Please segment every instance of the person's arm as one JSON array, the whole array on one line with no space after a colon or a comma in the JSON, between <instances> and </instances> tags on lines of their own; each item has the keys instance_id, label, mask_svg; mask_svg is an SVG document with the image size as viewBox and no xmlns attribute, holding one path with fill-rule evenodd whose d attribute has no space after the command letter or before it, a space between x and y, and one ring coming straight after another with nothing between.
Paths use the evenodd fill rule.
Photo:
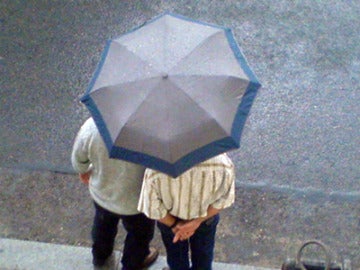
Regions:
<instances>
[{"instance_id":1,"label":"person's arm","mask_svg":"<svg viewBox=\"0 0 360 270\"><path fill-rule=\"evenodd\" d=\"M219 213L223 209L228 207L234 203L235 195L235 174L234 167L230 159L226 155L222 157L228 160L224 163L229 163L228 166L224 167L222 171L218 171L220 179L222 179L223 183L223 188L220 193L218 198L208 207L206 216L197 218L183 224L179 224L176 228L176 233L173 242L177 242L179 240L183 240L187 239L193 235L198 228L201 224L201 223Z\"/></svg>"},{"instance_id":2,"label":"person's arm","mask_svg":"<svg viewBox=\"0 0 360 270\"><path fill-rule=\"evenodd\" d=\"M180 220L177 218L173 216L169 213L167 213L164 218L158 219L158 223L159 222L171 228L172 229L176 227Z\"/></svg>"},{"instance_id":3,"label":"person's arm","mask_svg":"<svg viewBox=\"0 0 360 270\"><path fill-rule=\"evenodd\" d=\"M175 233L176 231L173 241L174 244L180 240L185 240L191 237L199 227L201 224L203 222L219 213L222 209L217 209L211 206L209 206L207 211L207 215L205 217L201 217L182 223L178 224L174 229Z\"/></svg>"},{"instance_id":4,"label":"person's arm","mask_svg":"<svg viewBox=\"0 0 360 270\"><path fill-rule=\"evenodd\" d=\"M91 166L91 161L89 160L88 153L88 148L89 140L91 135L89 123L90 124L89 120L88 119L80 129L75 139L72 150L71 157L71 162L73 167L75 171L82 175L83 175L84 180L87 176L86 173L90 172ZM82 176L79 177L82 179Z\"/></svg>"}]
</instances>

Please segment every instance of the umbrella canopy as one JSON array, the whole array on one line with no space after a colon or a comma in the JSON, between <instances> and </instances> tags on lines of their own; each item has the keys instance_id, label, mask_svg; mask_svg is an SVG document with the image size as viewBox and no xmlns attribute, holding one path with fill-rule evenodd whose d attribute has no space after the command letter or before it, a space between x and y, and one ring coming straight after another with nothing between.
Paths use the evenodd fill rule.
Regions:
<instances>
[{"instance_id":1,"label":"umbrella canopy","mask_svg":"<svg viewBox=\"0 0 360 270\"><path fill-rule=\"evenodd\" d=\"M230 29L195 21L175 14L164 14L148 22L136 29L108 42L97 69L85 94L81 99L90 111L108 149L110 157L121 159L143 165L163 172L175 177L196 164L219 154L239 147L242 129L260 84L248 65L236 42Z\"/></svg>"}]
</instances>

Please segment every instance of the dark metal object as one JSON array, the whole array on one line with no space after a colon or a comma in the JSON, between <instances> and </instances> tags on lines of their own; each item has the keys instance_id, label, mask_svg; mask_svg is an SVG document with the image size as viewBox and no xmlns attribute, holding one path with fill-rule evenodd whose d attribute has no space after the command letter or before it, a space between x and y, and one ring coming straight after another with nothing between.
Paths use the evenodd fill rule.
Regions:
<instances>
[{"instance_id":1,"label":"dark metal object","mask_svg":"<svg viewBox=\"0 0 360 270\"><path fill-rule=\"evenodd\" d=\"M281 270L351 270L351 264L349 260L344 260L343 264L341 265L337 263L333 262L328 248L324 244L319 241L315 240L311 240L302 244L297 254L296 259L288 259L282 264ZM325 255L325 260L320 261L303 259L303 251L305 247L311 245L316 245L320 247Z\"/></svg>"}]
</instances>

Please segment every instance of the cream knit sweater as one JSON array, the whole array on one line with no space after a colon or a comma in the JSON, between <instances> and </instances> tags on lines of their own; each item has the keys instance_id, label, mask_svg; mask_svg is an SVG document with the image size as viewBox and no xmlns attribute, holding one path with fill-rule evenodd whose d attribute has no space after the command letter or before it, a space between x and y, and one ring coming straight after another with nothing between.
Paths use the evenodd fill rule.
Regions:
<instances>
[{"instance_id":1,"label":"cream knit sweater","mask_svg":"<svg viewBox=\"0 0 360 270\"><path fill-rule=\"evenodd\" d=\"M115 159L108 158L108 152L95 124L91 117L82 126L77 135L74 143L71 157L71 161L74 168L78 173L84 173L92 169L89 186L90 193L95 202L106 209L117 214L128 215L138 214L137 206L142 184L143 177L145 168L135 164Z\"/></svg>"}]
</instances>

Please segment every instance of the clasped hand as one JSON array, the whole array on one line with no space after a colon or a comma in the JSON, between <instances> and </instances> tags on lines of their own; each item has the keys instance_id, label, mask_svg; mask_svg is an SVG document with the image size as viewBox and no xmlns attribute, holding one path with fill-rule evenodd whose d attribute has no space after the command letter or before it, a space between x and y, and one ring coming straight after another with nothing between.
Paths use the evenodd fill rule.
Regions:
<instances>
[{"instance_id":1,"label":"clasped hand","mask_svg":"<svg viewBox=\"0 0 360 270\"><path fill-rule=\"evenodd\" d=\"M179 241L183 241L188 239L193 235L200 225L202 223L195 219L194 220L186 221L180 221L175 228L172 229L172 230L175 235L173 239L173 243L175 243Z\"/></svg>"},{"instance_id":2,"label":"clasped hand","mask_svg":"<svg viewBox=\"0 0 360 270\"><path fill-rule=\"evenodd\" d=\"M90 178L92 171L89 171L85 173L79 173L79 177L82 182L86 184L89 184Z\"/></svg>"}]
</instances>

